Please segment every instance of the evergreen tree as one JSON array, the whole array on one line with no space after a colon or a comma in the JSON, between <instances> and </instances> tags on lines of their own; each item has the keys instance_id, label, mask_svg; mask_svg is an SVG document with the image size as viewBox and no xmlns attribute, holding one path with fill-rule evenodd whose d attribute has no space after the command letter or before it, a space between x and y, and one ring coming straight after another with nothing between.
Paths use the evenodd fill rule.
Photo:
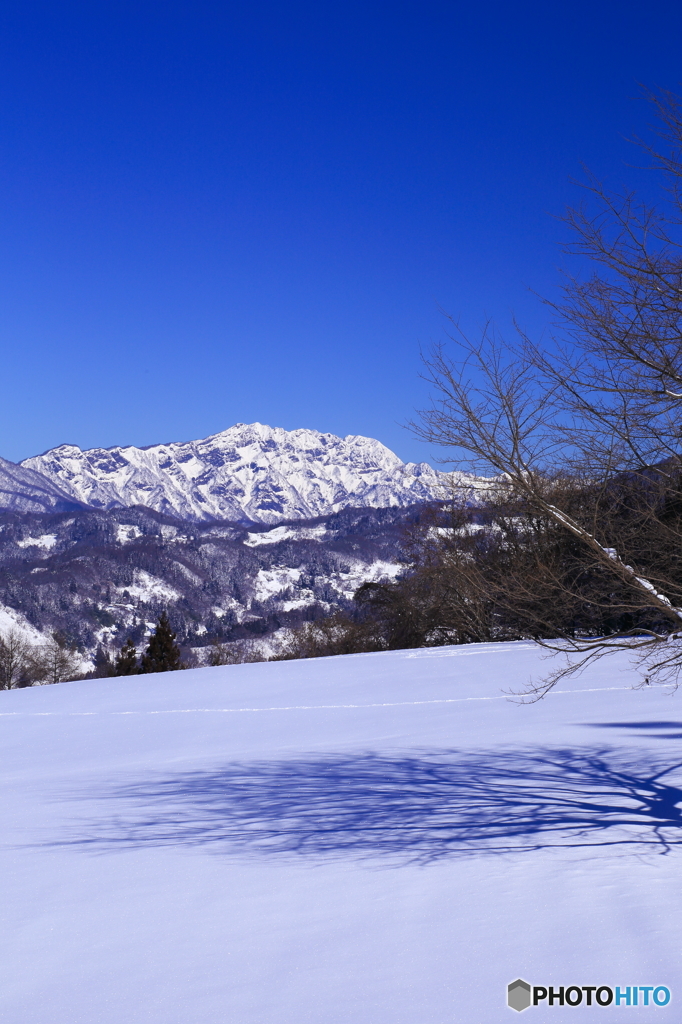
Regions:
<instances>
[{"instance_id":1,"label":"evergreen tree","mask_svg":"<svg viewBox=\"0 0 682 1024\"><path fill-rule=\"evenodd\" d=\"M108 652L100 644L95 652L94 661L94 678L101 678L108 677L115 674L115 667Z\"/></svg>"},{"instance_id":2,"label":"evergreen tree","mask_svg":"<svg viewBox=\"0 0 682 1024\"><path fill-rule=\"evenodd\" d=\"M137 660L137 652L132 637L128 637L116 658L114 666L114 675L119 676L137 674L139 671Z\"/></svg>"},{"instance_id":3,"label":"evergreen tree","mask_svg":"<svg viewBox=\"0 0 682 1024\"><path fill-rule=\"evenodd\" d=\"M180 658L181 654L179 646L175 643L176 635L171 629L167 615L164 611L159 617L154 634L150 637L148 646L142 657L140 672L145 673L151 673L176 670L181 668Z\"/></svg>"}]
</instances>

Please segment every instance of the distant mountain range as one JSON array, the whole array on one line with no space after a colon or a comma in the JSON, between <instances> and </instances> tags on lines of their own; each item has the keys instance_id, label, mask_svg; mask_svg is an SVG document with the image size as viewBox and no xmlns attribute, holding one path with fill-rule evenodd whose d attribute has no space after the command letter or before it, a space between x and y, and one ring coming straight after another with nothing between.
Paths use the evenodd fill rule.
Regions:
<instances>
[{"instance_id":1,"label":"distant mountain range","mask_svg":"<svg viewBox=\"0 0 682 1024\"><path fill-rule=\"evenodd\" d=\"M33 476L16 479L21 495L2 507L35 512L38 507L25 505L32 483L52 509L61 510L64 501L99 509L143 506L166 515L193 522L220 520L268 524L331 515L349 507L400 508L448 497L453 476L439 472L426 463L404 463L378 440L355 435L342 437L307 429L289 431L258 424L239 424L203 440L158 444L142 448L132 446L82 451L78 446L65 444L23 461L15 470ZM475 484L475 478L458 473L460 482Z\"/></svg>"}]
</instances>

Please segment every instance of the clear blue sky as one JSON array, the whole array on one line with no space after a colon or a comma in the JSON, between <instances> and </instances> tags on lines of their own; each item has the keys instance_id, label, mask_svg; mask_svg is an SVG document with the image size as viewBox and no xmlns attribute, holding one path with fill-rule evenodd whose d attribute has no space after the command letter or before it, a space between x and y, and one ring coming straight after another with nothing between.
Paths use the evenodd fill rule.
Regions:
<instances>
[{"instance_id":1,"label":"clear blue sky","mask_svg":"<svg viewBox=\"0 0 682 1024\"><path fill-rule=\"evenodd\" d=\"M528 289L550 294L556 286L563 226L554 218L576 194L569 182L583 163L616 184L643 173L625 166L638 158L623 136L644 131L650 114L638 96L638 84L682 89L682 4L582 1L569 3L290 2L42 2L6 0L0 11L0 337L4 386L0 406L0 454L15 461L66 441L85 447L199 438L241 421L376 436L407 460L433 457L400 426L427 397L419 375L419 348L443 337L442 306L473 331L490 315L504 328L513 312L534 332L541 332L547 316Z\"/></svg>"}]
</instances>

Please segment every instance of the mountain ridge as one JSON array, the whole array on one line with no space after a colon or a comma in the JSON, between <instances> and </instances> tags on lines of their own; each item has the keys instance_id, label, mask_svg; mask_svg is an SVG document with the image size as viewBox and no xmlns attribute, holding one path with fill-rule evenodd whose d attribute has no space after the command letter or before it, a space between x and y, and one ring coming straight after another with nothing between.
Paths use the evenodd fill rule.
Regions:
<instances>
[{"instance_id":1,"label":"mountain ridge","mask_svg":"<svg viewBox=\"0 0 682 1024\"><path fill-rule=\"evenodd\" d=\"M350 507L403 507L448 496L453 475L437 471L427 463L404 463L380 441L360 435L339 436L305 428L288 431L259 423L239 424L203 439L140 446L116 446L82 450L77 445L64 444L21 462L20 467L40 473L54 486L81 504L104 509L140 505L190 521L230 520L272 524L285 520L314 518ZM460 480L476 480L459 473Z\"/></svg>"},{"instance_id":2,"label":"mountain ridge","mask_svg":"<svg viewBox=\"0 0 682 1024\"><path fill-rule=\"evenodd\" d=\"M44 474L30 467L8 461L0 456L0 508L10 511L21 512L62 512L84 508L83 503L67 493Z\"/></svg>"}]
</instances>

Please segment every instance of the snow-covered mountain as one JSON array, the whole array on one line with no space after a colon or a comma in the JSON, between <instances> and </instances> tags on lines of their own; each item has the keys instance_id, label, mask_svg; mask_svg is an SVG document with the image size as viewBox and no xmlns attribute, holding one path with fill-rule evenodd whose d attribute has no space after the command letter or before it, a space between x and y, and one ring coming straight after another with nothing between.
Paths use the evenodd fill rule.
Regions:
<instances>
[{"instance_id":1,"label":"snow-covered mountain","mask_svg":"<svg viewBox=\"0 0 682 1024\"><path fill-rule=\"evenodd\" d=\"M67 511L82 507L81 501L70 494L65 493L58 484L30 467L15 464L0 457L0 508L15 512L54 512Z\"/></svg>"},{"instance_id":2,"label":"snow-covered mountain","mask_svg":"<svg viewBox=\"0 0 682 1024\"><path fill-rule=\"evenodd\" d=\"M348 507L402 507L448 496L451 477L425 464L404 463L378 440L355 435L345 437L304 429L289 431L256 423L251 425L239 424L202 440L161 444L140 448L132 446L82 451L78 446L65 444L21 463L22 467L39 472L74 499L99 509L143 505L160 512L193 521L224 520L272 523L332 514Z\"/></svg>"}]
</instances>

